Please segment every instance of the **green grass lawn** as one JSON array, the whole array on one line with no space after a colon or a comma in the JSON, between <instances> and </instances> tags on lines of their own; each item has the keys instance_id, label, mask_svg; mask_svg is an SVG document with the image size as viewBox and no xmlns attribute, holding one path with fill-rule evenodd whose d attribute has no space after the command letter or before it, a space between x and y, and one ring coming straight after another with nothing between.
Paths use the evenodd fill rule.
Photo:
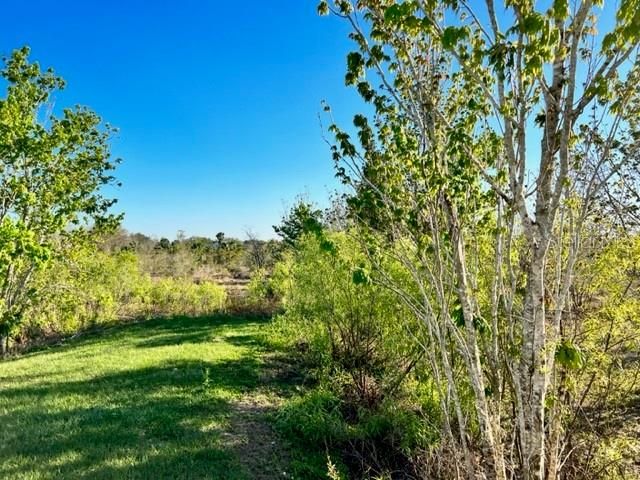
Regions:
<instances>
[{"instance_id":1,"label":"green grass lawn","mask_svg":"<svg viewBox=\"0 0 640 480\"><path fill-rule=\"evenodd\" d=\"M283 387L279 380L264 375L266 353L260 342L261 321L227 316L212 317L160 319L114 328L68 341L64 345L33 352L0 363L0 478L5 479L162 479L220 479L285 478L286 459L265 419Z\"/></svg>"}]
</instances>

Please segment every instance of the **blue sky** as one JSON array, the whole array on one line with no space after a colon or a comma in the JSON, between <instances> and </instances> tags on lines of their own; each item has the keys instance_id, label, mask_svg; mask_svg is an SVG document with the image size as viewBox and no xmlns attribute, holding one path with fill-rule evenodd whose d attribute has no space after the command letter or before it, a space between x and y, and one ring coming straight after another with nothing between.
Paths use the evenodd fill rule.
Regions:
<instances>
[{"instance_id":1,"label":"blue sky","mask_svg":"<svg viewBox=\"0 0 640 480\"><path fill-rule=\"evenodd\" d=\"M219 231L241 238L248 227L264 239L273 236L271 225L278 222L286 207L301 193L322 204L337 184L333 176L333 165L318 122L321 100L326 99L343 125L362 106L354 92L344 86L344 58L350 47L346 25L334 18L317 17L315 0L285 0L278 2L232 2L193 0L171 1L126 0L108 1L9 1L3 8L4 23L0 33L0 53L6 55L13 49L26 44L32 47L32 58L45 67L51 66L67 80L67 89L56 97L56 108L76 104L87 105L120 130L113 143L113 153L124 160L117 174L123 185L117 192L119 210L126 212L124 228L157 236L174 237L178 228L190 235L214 235Z\"/></svg>"},{"instance_id":2,"label":"blue sky","mask_svg":"<svg viewBox=\"0 0 640 480\"><path fill-rule=\"evenodd\" d=\"M116 174L124 185L116 191L118 210L126 212L124 227L131 231L173 238L179 229L190 235L214 235L221 230L229 236L244 237L248 228L262 238L274 237L272 227L300 193L323 206L337 185L329 150L323 140L318 118L322 99L328 101L339 124L348 127L353 114L365 108L353 90L344 86L345 56L351 48L347 24L335 18L319 17L316 13L317 0L246 1L196 0L56 0L8 1L3 9L5 21L0 32L0 55L26 44L32 47L32 58L46 67L51 66L68 81L67 89L56 97L56 108L77 104L88 105L121 131L113 142L113 154L125 160ZM540 132L530 131L529 155L536 163ZM600 28L606 31L612 26L613 10L603 11Z\"/></svg>"}]
</instances>

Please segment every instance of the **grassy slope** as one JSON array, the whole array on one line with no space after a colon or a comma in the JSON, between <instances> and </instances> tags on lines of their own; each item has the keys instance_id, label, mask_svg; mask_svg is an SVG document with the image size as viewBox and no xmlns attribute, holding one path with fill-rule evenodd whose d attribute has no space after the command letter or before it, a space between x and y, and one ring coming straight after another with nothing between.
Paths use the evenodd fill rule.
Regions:
<instances>
[{"instance_id":1,"label":"grassy slope","mask_svg":"<svg viewBox=\"0 0 640 480\"><path fill-rule=\"evenodd\" d=\"M92 478L189 479L206 478L217 479L282 478L284 459L264 418L266 413L277 401L280 384L277 379L266 380L262 372L265 357L259 342L259 321L221 316L214 318L190 318L161 319L117 328L71 341L64 345L0 363L0 478L23 479L65 478L69 479Z\"/></svg>"}]
</instances>

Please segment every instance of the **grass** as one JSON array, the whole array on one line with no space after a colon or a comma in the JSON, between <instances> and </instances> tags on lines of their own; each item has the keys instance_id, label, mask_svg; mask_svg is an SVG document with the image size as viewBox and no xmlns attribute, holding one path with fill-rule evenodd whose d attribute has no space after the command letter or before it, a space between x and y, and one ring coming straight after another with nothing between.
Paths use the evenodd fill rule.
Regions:
<instances>
[{"instance_id":1,"label":"grass","mask_svg":"<svg viewBox=\"0 0 640 480\"><path fill-rule=\"evenodd\" d=\"M0 479L226 479L230 480L286 478L287 457L265 419L290 383L272 375L264 375L269 356L261 341L259 320L221 315L216 317L159 319L115 328L69 341L63 345L29 353L20 357L0 362Z\"/></svg>"}]
</instances>

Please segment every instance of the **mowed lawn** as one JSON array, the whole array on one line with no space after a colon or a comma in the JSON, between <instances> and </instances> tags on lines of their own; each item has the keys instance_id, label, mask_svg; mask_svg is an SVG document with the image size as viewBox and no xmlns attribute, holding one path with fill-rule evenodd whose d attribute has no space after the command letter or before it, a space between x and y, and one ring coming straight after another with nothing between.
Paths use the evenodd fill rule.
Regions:
<instances>
[{"instance_id":1,"label":"mowed lawn","mask_svg":"<svg viewBox=\"0 0 640 480\"><path fill-rule=\"evenodd\" d=\"M246 398L269 397L270 393L261 378L264 351L260 347L259 337L260 321L229 316L161 319L117 327L69 341L64 344L0 362L0 479L201 479L278 478L277 472L271 473L256 462L265 461L277 471L279 459L260 458L247 462L246 453L251 450L251 429L257 435L269 435L269 428L261 425L262 408L237 408L248 403ZM256 439L256 445L274 445L273 438ZM272 451L257 451L259 457L279 454ZM266 400L248 405L269 404Z\"/></svg>"}]
</instances>

